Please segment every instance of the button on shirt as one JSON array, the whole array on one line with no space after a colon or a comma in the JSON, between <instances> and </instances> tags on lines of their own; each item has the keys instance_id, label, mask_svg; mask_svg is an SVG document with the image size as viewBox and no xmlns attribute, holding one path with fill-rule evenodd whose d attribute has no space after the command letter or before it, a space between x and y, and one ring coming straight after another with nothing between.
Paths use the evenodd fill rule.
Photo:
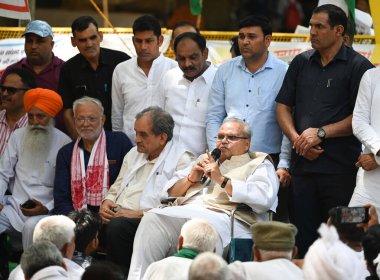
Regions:
<instances>
[{"instance_id":1,"label":"button on shirt","mask_svg":"<svg viewBox=\"0 0 380 280\"><path fill-rule=\"evenodd\" d=\"M2 110L1 112L0 110L0 156L2 155L5 149L9 139L11 135L15 130L19 128L24 127L28 124L28 117L26 112L16 123L14 128L13 129L8 126L8 123L6 119L6 110Z\"/></svg>"},{"instance_id":2,"label":"button on shirt","mask_svg":"<svg viewBox=\"0 0 380 280\"><path fill-rule=\"evenodd\" d=\"M207 146L206 135L206 127L205 123L206 119L209 91L217 69L212 65L210 65L203 74L192 81L185 78L182 71L179 67L169 70L164 76L160 89L160 93L164 98L164 109L171 114L175 123L173 140L178 142L187 150L198 156L206 151Z\"/></svg>"},{"instance_id":3,"label":"button on shirt","mask_svg":"<svg viewBox=\"0 0 380 280\"><path fill-rule=\"evenodd\" d=\"M274 57L268 51L268 57L266 62L256 73L251 73L245 65L244 59L240 56L233 59L225 63L219 67L214 79L209 96L208 111L206 125L207 142L210 149L213 149L216 145L215 137L221 124L225 118L234 117L238 118L249 124L252 130L252 134L250 150L264 152L270 154L280 152L282 139L283 135L276 118L275 107L275 99L279 90L288 67L286 63Z\"/></svg>"},{"instance_id":4,"label":"button on shirt","mask_svg":"<svg viewBox=\"0 0 380 280\"><path fill-rule=\"evenodd\" d=\"M163 107L163 98L159 96L158 89L160 82L164 74L169 70L177 66L177 62L171 59L167 58L161 54L153 62L147 77L143 70L137 65L137 57L118 65L115 69L112 80L112 126L114 131L122 131L127 134L130 140L135 144L135 133L134 129L135 115L150 106L158 106Z\"/></svg>"}]
</instances>

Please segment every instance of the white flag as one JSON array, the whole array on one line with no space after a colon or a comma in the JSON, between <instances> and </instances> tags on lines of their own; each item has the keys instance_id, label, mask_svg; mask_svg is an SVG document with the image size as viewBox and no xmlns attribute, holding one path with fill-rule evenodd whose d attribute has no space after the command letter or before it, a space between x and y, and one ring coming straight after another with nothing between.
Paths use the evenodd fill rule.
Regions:
<instances>
[{"instance_id":1,"label":"white flag","mask_svg":"<svg viewBox=\"0 0 380 280\"><path fill-rule=\"evenodd\" d=\"M5 17L13 18L16 19L29 20L31 19L27 0L0 0L0 16Z\"/></svg>"}]
</instances>

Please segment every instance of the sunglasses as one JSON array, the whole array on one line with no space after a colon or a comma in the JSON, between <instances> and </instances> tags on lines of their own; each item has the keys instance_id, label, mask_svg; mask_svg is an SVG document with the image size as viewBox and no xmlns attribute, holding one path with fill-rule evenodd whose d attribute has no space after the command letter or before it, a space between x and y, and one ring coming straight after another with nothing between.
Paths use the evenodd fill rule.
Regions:
<instances>
[{"instance_id":1,"label":"sunglasses","mask_svg":"<svg viewBox=\"0 0 380 280\"><path fill-rule=\"evenodd\" d=\"M23 90L24 91L28 90L30 88L19 88L3 86L0 86L0 92L1 94L5 93L6 90L8 94L8 95L12 95L19 91Z\"/></svg>"},{"instance_id":2,"label":"sunglasses","mask_svg":"<svg viewBox=\"0 0 380 280\"><path fill-rule=\"evenodd\" d=\"M243 137L231 135L227 135L219 134L215 137L218 141L221 141L225 139L226 138L228 142L232 142L237 141L241 139L248 139L247 137Z\"/></svg>"}]
</instances>

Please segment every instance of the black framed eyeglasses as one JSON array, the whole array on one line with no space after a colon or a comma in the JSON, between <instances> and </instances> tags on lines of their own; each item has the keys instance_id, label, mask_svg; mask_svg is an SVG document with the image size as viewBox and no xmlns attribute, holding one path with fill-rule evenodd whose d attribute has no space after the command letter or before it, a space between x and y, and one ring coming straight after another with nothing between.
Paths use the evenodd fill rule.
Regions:
<instances>
[{"instance_id":1,"label":"black framed eyeglasses","mask_svg":"<svg viewBox=\"0 0 380 280\"><path fill-rule=\"evenodd\" d=\"M23 90L24 91L28 90L30 88L20 88L10 87L4 86L0 86L0 93L3 94L6 90L8 94L8 95L12 95L19 91Z\"/></svg>"},{"instance_id":2,"label":"black framed eyeglasses","mask_svg":"<svg viewBox=\"0 0 380 280\"><path fill-rule=\"evenodd\" d=\"M219 141L221 141L225 139L226 137L227 141L232 142L237 141L243 139L249 139L246 137L244 137L232 135L228 135L218 134L215 138Z\"/></svg>"}]
</instances>

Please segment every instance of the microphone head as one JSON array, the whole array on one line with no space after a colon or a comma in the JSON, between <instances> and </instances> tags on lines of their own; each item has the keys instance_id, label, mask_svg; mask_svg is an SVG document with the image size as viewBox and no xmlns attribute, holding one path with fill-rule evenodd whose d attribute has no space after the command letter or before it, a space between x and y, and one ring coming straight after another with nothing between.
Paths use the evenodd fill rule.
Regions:
<instances>
[{"instance_id":1,"label":"microphone head","mask_svg":"<svg viewBox=\"0 0 380 280\"><path fill-rule=\"evenodd\" d=\"M212 152L211 155L215 161L219 159L221 155L221 150L219 148L215 148Z\"/></svg>"}]
</instances>

